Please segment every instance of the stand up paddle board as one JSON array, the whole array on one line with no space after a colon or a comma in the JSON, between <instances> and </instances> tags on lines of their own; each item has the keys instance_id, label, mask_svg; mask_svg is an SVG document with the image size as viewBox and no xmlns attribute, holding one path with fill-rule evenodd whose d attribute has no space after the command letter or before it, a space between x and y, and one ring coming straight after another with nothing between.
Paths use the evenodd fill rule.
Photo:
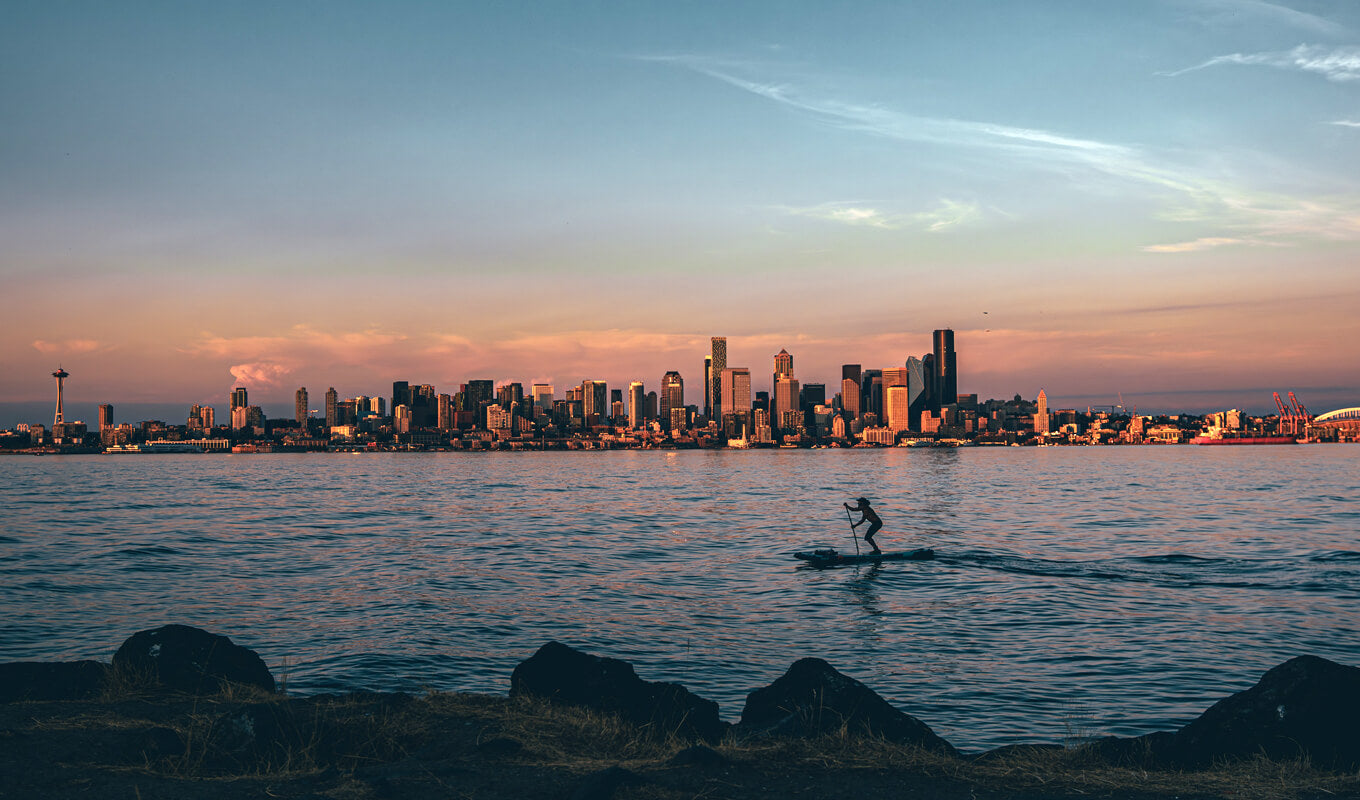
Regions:
<instances>
[{"instance_id":1,"label":"stand up paddle board","mask_svg":"<svg viewBox=\"0 0 1360 800\"><path fill-rule=\"evenodd\" d=\"M905 560L932 560L935 555L934 549L924 548L908 551L883 552L878 554L871 553L856 555L842 554L833 549L828 548L794 553L795 557L807 562L812 566L821 567Z\"/></svg>"}]
</instances>

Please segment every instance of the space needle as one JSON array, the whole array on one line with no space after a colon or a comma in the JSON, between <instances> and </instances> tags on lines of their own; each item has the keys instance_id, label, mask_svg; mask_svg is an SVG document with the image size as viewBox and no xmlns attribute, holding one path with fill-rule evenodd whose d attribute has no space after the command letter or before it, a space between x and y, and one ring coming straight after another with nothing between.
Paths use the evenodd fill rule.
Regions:
<instances>
[{"instance_id":1,"label":"space needle","mask_svg":"<svg viewBox=\"0 0 1360 800\"><path fill-rule=\"evenodd\" d=\"M64 381L69 375L60 365L58 371L51 373L57 382L57 386L58 390L54 421L54 427L63 423L63 403Z\"/></svg>"}]
</instances>

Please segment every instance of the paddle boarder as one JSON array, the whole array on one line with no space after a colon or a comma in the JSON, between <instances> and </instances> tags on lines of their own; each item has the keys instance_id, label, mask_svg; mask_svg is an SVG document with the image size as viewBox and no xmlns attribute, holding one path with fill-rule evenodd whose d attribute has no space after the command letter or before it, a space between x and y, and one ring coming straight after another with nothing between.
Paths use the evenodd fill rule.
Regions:
<instances>
[{"instance_id":1,"label":"paddle boarder","mask_svg":"<svg viewBox=\"0 0 1360 800\"><path fill-rule=\"evenodd\" d=\"M843 504L848 511L854 511L862 514L861 520L852 523L852 530L867 521L870 525L862 538L873 548L874 555L882 552L873 540L874 535L882 528L882 521L870 505L869 501L864 496L856 499L856 505Z\"/></svg>"}]
</instances>

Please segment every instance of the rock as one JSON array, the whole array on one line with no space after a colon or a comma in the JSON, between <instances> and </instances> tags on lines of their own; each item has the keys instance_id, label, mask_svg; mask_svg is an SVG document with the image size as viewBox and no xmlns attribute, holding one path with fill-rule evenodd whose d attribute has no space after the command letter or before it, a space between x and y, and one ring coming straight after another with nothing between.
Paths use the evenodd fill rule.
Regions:
<instances>
[{"instance_id":1,"label":"rock","mask_svg":"<svg viewBox=\"0 0 1360 800\"><path fill-rule=\"evenodd\" d=\"M880 736L892 742L914 745L955 756L955 749L919 720L895 708L860 682L840 673L822 659L804 658L794 663L785 674L769 686L752 692L748 696L738 728L747 732L777 736L808 737L839 733L843 728L854 734Z\"/></svg>"},{"instance_id":2,"label":"rock","mask_svg":"<svg viewBox=\"0 0 1360 800\"><path fill-rule=\"evenodd\" d=\"M666 762L669 766L719 767L726 764L729 760L720 753L704 745L696 744L679 751Z\"/></svg>"},{"instance_id":3,"label":"rock","mask_svg":"<svg viewBox=\"0 0 1360 800\"><path fill-rule=\"evenodd\" d=\"M721 738L728 726L719 719L717 704L694 694L680 684L642 681L630 664L618 659L594 656L554 641L543 646L530 658L519 664L512 673L510 697L531 696L615 714L659 736L676 735L713 741Z\"/></svg>"},{"instance_id":4,"label":"rock","mask_svg":"<svg viewBox=\"0 0 1360 800\"><path fill-rule=\"evenodd\" d=\"M1110 760L1143 761L1170 766L1189 768L1206 766L1217 760L1249 758L1259 754L1281 761L1307 756L1315 766L1344 770L1360 768L1360 739L1355 726L1360 716L1360 669L1313 656L1300 656L1267 671L1255 686L1216 702L1198 718L1177 731L1121 740L1106 740L1095 745L1095 751Z\"/></svg>"},{"instance_id":5,"label":"rock","mask_svg":"<svg viewBox=\"0 0 1360 800\"><path fill-rule=\"evenodd\" d=\"M0 664L0 702L67 700L87 699L100 695L109 665L99 662L86 660L71 662L16 662Z\"/></svg>"},{"instance_id":6,"label":"rock","mask_svg":"<svg viewBox=\"0 0 1360 800\"><path fill-rule=\"evenodd\" d=\"M614 766L586 776L581 782L571 796L573 800L610 800L614 795L617 789L625 785L635 785L643 781L638 775L622 767Z\"/></svg>"},{"instance_id":7,"label":"rock","mask_svg":"<svg viewBox=\"0 0 1360 800\"><path fill-rule=\"evenodd\" d=\"M113 657L113 668L135 674L147 673L168 689L195 694L215 693L226 683L242 684L273 692L277 689L274 678L260 657L253 651L235 644L228 638L188 626L168 625L159 628L138 632L123 643Z\"/></svg>"}]
</instances>

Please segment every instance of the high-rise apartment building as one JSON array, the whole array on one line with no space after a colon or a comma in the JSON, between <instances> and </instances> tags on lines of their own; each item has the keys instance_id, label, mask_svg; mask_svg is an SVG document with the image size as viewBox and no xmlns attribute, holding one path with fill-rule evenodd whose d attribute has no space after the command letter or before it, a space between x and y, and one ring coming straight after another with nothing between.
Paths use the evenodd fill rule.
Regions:
<instances>
[{"instance_id":1,"label":"high-rise apartment building","mask_svg":"<svg viewBox=\"0 0 1360 800\"><path fill-rule=\"evenodd\" d=\"M306 387L299 387L295 394L295 419L299 424L305 428L309 417L308 398L308 393Z\"/></svg>"},{"instance_id":2,"label":"high-rise apartment building","mask_svg":"<svg viewBox=\"0 0 1360 800\"><path fill-rule=\"evenodd\" d=\"M325 394L325 414L326 426L329 428L338 426L340 422L338 418L338 393L334 387L330 387Z\"/></svg>"},{"instance_id":3,"label":"high-rise apartment building","mask_svg":"<svg viewBox=\"0 0 1360 800\"><path fill-rule=\"evenodd\" d=\"M670 425L672 409L684 409L684 385L680 373L676 371L667 371L661 381L661 387L658 399L658 416L663 426Z\"/></svg>"},{"instance_id":4,"label":"high-rise apartment building","mask_svg":"<svg viewBox=\"0 0 1360 800\"><path fill-rule=\"evenodd\" d=\"M454 426L454 412L453 399L451 395L446 393L442 393L438 395L437 408L437 426L439 430L444 431L452 430Z\"/></svg>"},{"instance_id":5,"label":"high-rise apartment building","mask_svg":"<svg viewBox=\"0 0 1360 800\"><path fill-rule=\"evenodd\" d=\"M711 337L711 361L709 365L711 394L708 405L714 414L723 413L719 410L724 408L724 399L722 393L722 373L727 367L727 341L725 337ZM749 395L747 404L749 408Z\"/></svg>"},{"instance_id":6,"label":"high-rise apartment building","mask_svg":"<svg viewBox=\"0 0 1360 800\"><path fill-rule=\"evenodd\" d=\"M209 430L215 426L215 414L214 409L210 406L205 406L200 411L199 415L202 422L202 426L205 430Z\"/></svg>"},{"instance_id":7,"label":"high-rise apartment building","mask_svg":"<svg viewBox=\"0 0 1360 800\"><path fill-rule=\"evenodd\" d=\"M628 392L629 397L628 404L629 424L630 428L635 429L641 428L645 419L645 399L646 395L643 383L639 381L631 381Z\"/></svg>"},{"instance_id":8,"label":"high-rise apartment building","mask_svg":"<svg viewBox=\"0 0 1360 800\"><path fill-rule=\"evenodd\" d=\"M934 330L934 364L936 379L937 405L951 405L956 403L958 394L956 354L954 348L954 332L950 329Z\"/></svg>"},{"instance_id":9,"label":"high-rise apartment building","mask_svg":"<svg viewBox=\"0 0 1360 800\"><path fill-rule=\"evenodd\" d=\"M233 410L237 408L244 408L249 405L247 389L244 387L237 387L232 390L230 397L230 408Z\"/></svg>"},{"instance_id":10,"label":"high-rise apartment building","mask_svg":"<svg viewBox=\"0 0 1360 800\"><path fill-rule=\"evenodd\" d=\"M110 404L101 404L98 408L98 422L99 430L101 434L107 429L113 428L113 406Z\"/></svg>"}]
</instances>

